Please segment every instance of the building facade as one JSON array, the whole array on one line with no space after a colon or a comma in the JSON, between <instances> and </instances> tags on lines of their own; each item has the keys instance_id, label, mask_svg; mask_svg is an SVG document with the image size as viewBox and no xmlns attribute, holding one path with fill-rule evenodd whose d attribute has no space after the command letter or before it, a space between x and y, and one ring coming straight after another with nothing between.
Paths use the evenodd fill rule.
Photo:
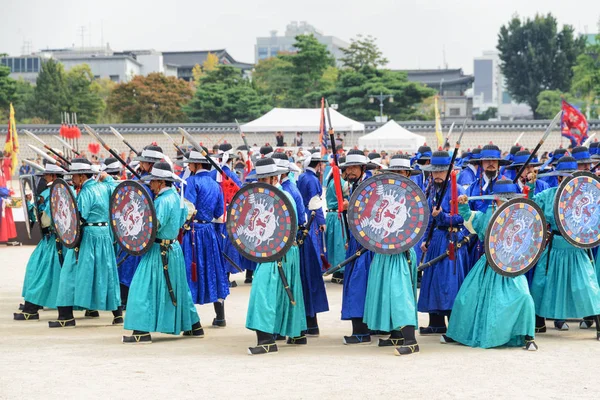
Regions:
<instances>
[{"instance_id":1,"label":"building facade","mask_svg":"<svg viewBox=\"0 0 600 400\"><path fill-rule=\"evenodd\" d=\"M277 56L278 53L293 53L298 50L293 46L295 42L295 37L299 35L314 35L319 42L324 45L337 61L344 55L340 49L349 47L349 43L334 36L327 36L313 26L303 21L300 22L294 21L287 25L284 36L277 36L278 31L274 30L270 32L270 36L266 37L258 37L255 47L255 64L261 60Z\"/></svg>"},{"instance_id":2,"label":"building facade","mask_svg":"<svg viewBox=\"0 0 600 400\"><path fill-rule=\"evenodd\" d=\"M176 76L181 79L188 81L193 79L192 69L197 65L202 66L206 60L209 53L215 54L218 58L221 65L230 65L240 69L245 77L249 78L254 67L254 65L249 63L240 62L236 60L224 49L216 49L218 50L196 51L183 51L163 52L164 62L176 69Z\"/></svg>"}]
</instances>

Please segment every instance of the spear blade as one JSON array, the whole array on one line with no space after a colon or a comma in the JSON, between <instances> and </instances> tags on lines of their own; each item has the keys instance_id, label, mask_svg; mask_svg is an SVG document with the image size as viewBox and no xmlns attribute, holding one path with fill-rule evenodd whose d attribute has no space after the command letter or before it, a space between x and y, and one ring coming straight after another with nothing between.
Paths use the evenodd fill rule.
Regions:
<instances>
[{"instance_id":1,"label":"spear blade","mask_svg":"<svg viewBox=\"0 0 600 400\"><path fill-rule=\"evenodd\" d=\"M78 156L80 156L80 153L72 146L67 142L58 136L54 135L53 137L58 140L61 144L71 151L72 151Z\"/></svg>"},{"instance_id":2,"label":"spear blade","mask_svg":"<svg viewBox=\"0 0 600 400\"><path fill-rule=\"evenodd\" d=\"M31 138L32 138L37 141L45 147L48 145L40 138L31 132L25 129L23 129L23 133L24 133Z\"/></svg>"},{"instance_id":3,"label":"spear blade","mask_svg":"<svg viewBox=\"0 0 600 400\"><path fill-rule=\"evenodd\" d=\"M37 154L46 160L46 161L56 164L57 160L51 157L40 149L33 145L29 144L27 145Z\"/></svg>"},{"instance_id":4,"label":"spear blade","mask_svg":"<svg viewBox=\"0 0 600 400\"><path fill-rule=\"evenodd\" d=\"M46 169L40 165L36 163L26 159L24 160L23 160L26 164L30 166L39 171L43 171L42 172Z\"/></svg>"}]
</instances>

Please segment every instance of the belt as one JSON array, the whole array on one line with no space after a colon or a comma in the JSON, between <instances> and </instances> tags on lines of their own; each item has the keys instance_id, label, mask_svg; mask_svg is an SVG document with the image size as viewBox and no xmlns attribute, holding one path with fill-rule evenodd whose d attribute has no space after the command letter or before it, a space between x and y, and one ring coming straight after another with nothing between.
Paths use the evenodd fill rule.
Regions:
<instances>
[{"instance_id":1,"label":"belt","mask_svg":"<svg viewBox=\"0 0 600 400\"><path fill-rule=\"evenodd\" d=\"M553 230L551 231L552 235L557 236L562 236L562 233L559 231Z\"/></svg>"},{"instance_id":2,"label":"belt","mask_svg":"<svg viewBox=\"0 0 600 400\"><path fill-rule=\"evenodd\" d=\"M438 227L436 228L443 231L454 232L456 232L455 233L460 231L460 228L456 227Z\"/></svg>"},{"instance_id":3,"label":"belt","mask_svg":"<svg viewBox=\"0 0 600 400\"><path fill-rule=\"evenodd\" d=\"M177 240L175 239L169 240L165 239L161 239L157 238L153 241L156 243L166 246L168 246L172 244Z\"/></svg>"},{"instance_id":4,"label":"belt","mask_svg":"<svg viewBox=\"0 0 600 400\"><path fill-rule=\"evenodd\" d=\"M50 235L52 232L50 228L48 227L44 228L42 228L42 235L47 236L45 235Z\"/></svg>"},{"instance_id":5,"label":"belt","mask_svg":"<svg viewBox=\"0 0 600 400\"><path fill-rule=\"evenodd\" d=\"M336 209L328 209L325 211L330 212L338 212L338 210Z\"/></svg>"},{"instance_id":6,"label":"belt","mask_svg":"<svg viewBox=\"0 0 600 400\"><path fill-rule=\"evenodd\" d=\"M108 226L108 222L99 222L93 223L87 222L82 225L87 227L90 226L101 227Z\"/></svg>"},{"instance_id":7,"label":"belt","mask_svg":"<svg viewBox=\"0 0 600 400\"><path fill-rule=\"evenodd\" d=\"M194 223L198 223L203 224L211 223L213 221L197 220L193 220Z\"/></svg>"}]
</instances>

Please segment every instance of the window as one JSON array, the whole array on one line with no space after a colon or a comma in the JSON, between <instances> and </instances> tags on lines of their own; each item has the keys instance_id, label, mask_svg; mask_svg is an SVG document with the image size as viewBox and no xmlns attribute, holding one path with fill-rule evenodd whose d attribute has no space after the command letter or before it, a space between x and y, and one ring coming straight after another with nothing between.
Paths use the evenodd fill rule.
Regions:
<instances>
[{"instance_id":1,"label":"window","mask_svg":"<svg viewBox=\"0 0 600 400\"><path fill-rule=\"evenodd\" d=\"M510 104L512 100L512 99L509 93L504 91L502 94L502 103L505 104Z\"/></svg>"},{"instance_id":2,"label":"window","mask_svg":"<svg viewBox=\"0 0 600 400\"><path fill-rule=\"evenodd\" d=\"M38 58L34 58L33 61L33 71L37 73L38 72L40 72L40 59Z\"/></svg>"},{"instance_id":3,"label":"window","mask_svg":"<svg viewBox=\"0 0 600 400\"><path fill-rule=\"evenodd\" d=\"M279 47L271 47L270 50L270 56L273 57L277 56L277 54L279 51Z\"/></svg>"},{"instance_id":4,"label":"window","mask_svg":"<svg viewBox=\"0 0 600 400\"><path fill-rule=\"evenodd\" d=\"M34 72L33 69L33 58L28 58L26 59L27 63L27 72Z\"/></svg>"},{"instance_id":5,"label":"window","mask_svg":"<svg viewBox=\"0 0 600 400\"><path fill-rule=\"evenodd\" d=\"M269 49L265 47L259 47L258 50L258 59L264 59L269 57L268 50L269 52Z\"/></svg>"},{"instance_id":6,"label":"window","mask_svg":"<svg viewBox=\"0 0 600 400\"><path fill-rule=\"evenodd\" d=\"M118 75L110 75L109 77L111 81L115 82L119 82L120 80L120 76Z\"/></svg>"},{"instance_id":7,"label":"window","mask_svg":"<svg viewBox=\"0 0 600 400\"><path fill-rule=\"evenodd\" d=\"M460 108L449 108L449 116L460 116Z\"/></svg>"}]
</instances>

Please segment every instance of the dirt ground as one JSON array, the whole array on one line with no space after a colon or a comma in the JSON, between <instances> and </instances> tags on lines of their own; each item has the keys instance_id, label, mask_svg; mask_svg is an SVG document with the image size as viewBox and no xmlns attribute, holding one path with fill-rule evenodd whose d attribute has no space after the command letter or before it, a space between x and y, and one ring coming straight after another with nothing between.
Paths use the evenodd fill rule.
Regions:
<instances>
[{"instance_id":1,"label":"dirt ground","mask_svg":"<svg viewBox=\"0 0 600 400\"><path fill-rule=\"evenodd\" d=\"M57 317L54 310L43 311L39 322L13 322L12 315L21 301L21 287L26 264L33 247L12 247L0 247L0 399L57 399L146 399L161 398L190 399L234 398L291 399L340 398L366 399L375 398L551 398L580 397L597 398L599 377L597 368L600 358L600 342L595 340L595 330L581 331L576 323L571 323L571 331L561 332L551 329L536 339L541 349L537 352L527 352L520 349L474 349L458 345L441 345L438 336L417 337L421 350L419 354L402 357L394 356L392 348L378 348L375 344L352 347L342 345L342 336L350 332L350 323L340 321L341 285L327 283L331 311L320 315L321 337L312 339L303 347L293 347L282 344L277 354L251 357L246 354L246 347L254 344L255 335L244 327L250 285L245 285L241 274L234 277L240 286L233 289L226 303L227 329L205 328L205 339L195 339L156 334L152 345L128 346L121 344L122 327L111 327L112 314L103 311L99 320L84 319L81 311L77 314L77 328L55 331L47 328L47 321ZM203 325L208 326L213 318L212 306L198 307ZM420 324L426 323L426 315L420 314Z\"/></svg>"}]
</instances>

